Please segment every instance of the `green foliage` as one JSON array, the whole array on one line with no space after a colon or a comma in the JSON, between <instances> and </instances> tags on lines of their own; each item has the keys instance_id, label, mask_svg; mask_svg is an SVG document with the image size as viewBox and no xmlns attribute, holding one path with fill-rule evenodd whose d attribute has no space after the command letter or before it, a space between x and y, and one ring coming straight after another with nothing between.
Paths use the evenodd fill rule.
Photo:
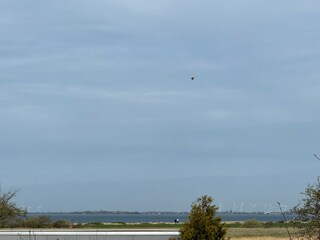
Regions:
<instances>
[{"instance_id":1,"label":"green foliage","mask_svg":"<svg viewBox=\"0 0 320 240\"><path fill-rule=\"evenodd\" d=\"M11 221L7 223L5 227L10 228L15 228L24 227L24 219L22 218L18 218L18 217L16 218Z\"/></svg>"},{"instance_id":2,"label":"green foliage","mask_svg":"<svg viewBox=\"0 0 320 240\"><path fill-rule=\"evenodd\" d=\"M244 223L240 222L227 222L226 224L225 222L225 227L230 228L237 228L242 227L242 224Z\"/></svg>"},{"instance_id":3,"label":"green foliage","mask_svg":"<svg viewBox=\"0 0 320 240\"><path fill-rule=\"evenodd\" d=\"M268 222L263 223L263 226L266 228L272 228L274 225L274 223L270 221Z\"/></svg>"},{"instance_id":4,"label":"green foliage","mask_svg":"<svg viewBox=\"0 0 320 240\"><path fill-rule=\"evenodd\" d=\"M27 218L16 218L12 221L7 224L6 227L13 228L70 228L74 226L69 222L65 220L58 220L54 222L52 222L48 216L42 215L43 216L39 216Z\"/></svg>"},{"instance_id":5,"label":"green foliage","mask_svg":"<svg viewBox=\"0 0 320 240\"><path fill-rule=\"evenodd\" d=\"M64 220L59 220L55 221L52 225L53 228L69 228L73 225L68 221Z\"/></svg>"},{"instance_id":6,"label":"green foliage","mask_svg":"<svg viewBox=\"0 0 320 240\"><path fill-rule=\"evenodd\" d=\"M14 192L8 192L0 194L0 227L5 227L15 220L18 216L25 216L26 212L26 210L17 206L14 202L12 202L13 199L16 195L16 191L12 191Z\"/></svg>"},{"instance_id":7,"label":"green foliage","mask_svg":"<svg viewBox=\"0 0 320 240\"><path fill-rule=\"evenodd\" d=\"M318 182L314 185L308 185L303 194L304 198L302 199L302 203L292 209L292 211L296 216L295 221L298 232L299 237L306 239L320 239L320 181L318 176Z\"/></svg>"},{"instance_id":8,"label":"green foliage","mask_svg":"<svg viewBox=\"0 0 320 240\"><path fill-rule=\"evenodd\" d=\"M263 227L263 224L261 222L254 220L249 220L245 221L242 225L242 227L247 228L258 228Z\"/></svg>"},{"instance_id":9,"label":"green foliage","mask_svg":"<svg viewBox=\"0 0 320 240\"><path fill-rule=\"evenodd\" d=\"M241 222L237 222L225 223L225 226L227 229L232 228L284 228L289 227L293 228L295 226L294 222L290 221L286 223L282 222L284 221L270 222L272 221L266 222L262 222L255 220L247 220L249 221Z\"/></svg>"},{"instance_id":10,"label":"green foliage","mask_svg":"<svg viewBox=\"0 0 320 240\"><path fill-rule=\"evenodd\" d=\"M278 228L279 227L266 228L262 227L264 228L232 228L228 229L228 236L230 236L232 240L236 240L237 238L248 239L274 239L276 238L287 239L289 240L287 231L284 227ZM292 234L294 232L294 228L289 228L289 230Z\"/></svg>"},{"instance_id":11,"label":"green foliage","mask_svg":"<svg viewBox=\"0 0 320 240\"><path fill-rule=\"evenodd\" d=\"M218 208L214 205L212 205L213 199L209 196L205 195L199 198L198 198L196 202L192 204L191 212L189 216L189 220L180 228L180 235L182 240L222 240L227 239L226 234L226 230L223 223L221 222L221 218L215 216L216 212Z\"/></svg>"},{"instance_id":12,"label":"green foliage","mask_svg":"<svg viewBox=\"0 0 320 240\"><path fill-rule=\"evenodd\" d=\"M31 228L50 228L52 227L52 223L49 217L44 215L42 216L34 217L25 219L24 223L24 227Z\"/></svg>"}]
</instances>

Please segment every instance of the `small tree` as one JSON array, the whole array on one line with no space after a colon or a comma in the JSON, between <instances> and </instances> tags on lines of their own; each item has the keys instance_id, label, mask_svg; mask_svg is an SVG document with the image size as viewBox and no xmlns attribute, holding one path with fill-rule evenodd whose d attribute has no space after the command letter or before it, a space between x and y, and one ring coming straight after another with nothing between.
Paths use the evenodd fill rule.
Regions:
<instances>
[{"instance_id":1,"label":"small tree","mask_svg":"<svg viewBox=\"0 0 320 240\"><path fill-rule=\"evenodd\" d=\"M27 218L24 222L24 226L30 228L51 228L52 226L52 222L48 216L43 215L35 217L29 218Z\"/></svg>"},{"instance_id":2,"label":"small tree","mask_svg":"<svg viewBox=\"0 0 320 240\"><path fill-rule=\"evenodd\" d=\"M222 240L226 239L226 231L220 217L215 217L216 212L218 208L214 205L211 205L213 201L212 197L205 195L197 199L197 201L191 205L192 208L189 216L189 220L180 228L180 235L182 240Z\"/></svg>"},{"instance_id":3,"label":"small tree","mask_svg":"<svg viewBox=\"0 0 320 240\"><path fill-rule=\"evenodd\" d=\"M70 228L72 225L69 221L65 220L58 220L54 222L52 226L55 228Z\"/></svg>"},{"instance_id":4,"label":"small tree","mask_svg":"<svg viewBox=\"0 0 320 240\"><path fill-rule=\"evenodd\" d=\"M16 195L16 191L11 192L1 193L1 189L0 192L0 227L4 227L5 226L19 216L23 216L26 214L26 210L17 206L14 202L12 202L13 199Z\"/></svg>"},{"instance_id":5,"label":"small tree","mask_svg":"<svg viewBox=\"0 0 320 240\"><path fill-rule=\"evenodd\" d=\"M295 225L297 226L298 232L299 237L306 239L320 239L320 181L319 176L315 185L308 185L303 194L305 196L300 204L292 209L292 212L296 215L295 220Z\"/></svg>"}]
</instances>

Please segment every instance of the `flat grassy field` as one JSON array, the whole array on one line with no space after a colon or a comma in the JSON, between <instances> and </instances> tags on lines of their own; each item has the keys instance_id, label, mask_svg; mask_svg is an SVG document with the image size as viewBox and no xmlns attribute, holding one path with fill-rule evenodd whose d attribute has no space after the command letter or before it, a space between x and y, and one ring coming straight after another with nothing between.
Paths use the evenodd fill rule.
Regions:
<instances>
[{"instance_id":1,"label":"flat grassy field","mask_svg":"<svg viewBox=\"0 0 320 240\"><path fill-rule=\"evenodd\" d=\"M233 239L248 239L249 237L255 239L289 239L287 231L285 228L281 228L276 227L272 228L228 228L227 232L229 237ZM293 235L294 229L292 228L289 229L293 237Z\"/></svg>"},{"instance_id":2,"label":"flat grassy field","mask_svg":"<svg viewBox=\"0 0 320 240\"><path fill-rule=\"evenodd\" d=\"M231 239L242 240L287 240L290 238L275 237L244 237L242 238L233 238Z\"/></svg>"},{"instance_id":3,"label":"flat grassy field","mask_svg":"<svg viewBox=\"0 0 320 240\"><path fill-rule=\"evenodd\" d=\"M237 239L241 240L250 238L252 240L257 239L261 240L282 239L289 239L287 231L283 224L275 224L271 227L266 227L263 225L258 225L254 227L246 227L242 224L236 224L226 224L227 232L229 237L233 239ZM161 223L108 223L110 224L102 223L91 223L78 226L74 226L83 229L97 229L104 230L102 229L111 230L152 230L174 230L178 231L183 224ZM290 226L289 230L292 235L294 235L294 228Z\"/></svg>"}]
</instances>

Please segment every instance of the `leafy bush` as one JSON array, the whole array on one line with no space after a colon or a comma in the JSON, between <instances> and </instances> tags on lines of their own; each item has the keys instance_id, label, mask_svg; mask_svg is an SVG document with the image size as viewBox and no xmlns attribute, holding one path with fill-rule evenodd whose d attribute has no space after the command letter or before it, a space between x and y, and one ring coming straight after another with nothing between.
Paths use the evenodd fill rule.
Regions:
<instances>
[{"instance_id":1,"label":"leafy bush","mask_svg":"<svg viewBox=\"0 0 320 240\"><path fill-rule=\"evenodd\" d=\"M20 218L16 217L18 218L12 219L12 221L7 222L6 227L11 228L25 227L24 226L24 221L26 221L22 218Z\"/></svg>"},{"instance_id":2,"label":"leafy bush","mask_svg":"<svg viewBox=\"0 0 320 240\"><path fill-rule=\"evenodd\" d=\"M223 240L227 239L226 236L226 230L223 223L221 222L221 218L215 216L216 212L218 208L214 205L211 205L213 199L207 195L198 198L196 202L192 204L191 212L189 216L189 220L180 228L180 235L182 240Z\"/></svg>"},{"instance_id":3,"label":"leafy bush","mask_svg":"<svg viewBox=\"0 0 320 240\"><path fill-rule=\"evenodd\" d=\"M240 222L230 222L226 223L226 226L229 228L238 228L242 226L242 223Z\"/></svg>"},{"instance_id":4,"label":"leafy bush","mask_svg":"<svg viewBox=\"0 0 320 240\"><path fill-rule=\"evenodd\" d=\"M315 185L308 185L303 194L304 196L301 204L293 208L292 211L296 216L295 221L295 225L297 228L299 237L306 239L320 239L320 181L319 176Z\"/></svg>"},{"instance_id":5,"label":"leafy bush","mask_svg":"<svg viewBox=\"0 0 320 240\"><path fill-rule=\"evenodd\" d=\"M262 223L264 224L262 225L266 228L270 228L274 226L274 223L269 221L269 222Z\"/></svg>"},{"instance_id":6,"label":"leafy bush","mask_svg":"<svg viewBox=\"0 0 320 240\"><path fill-rule=\"evenodd\" d=\"M64 220L59 220L55 221L52 225L53 228L69 228L73 225L68 221Z\"/></svg>"},{"instance_id":7,"label":"leafy bush","mask_svg":"<svg viewBox=\"0 0 320 240\"><path fill-rule=\"evenodd\" d=\"M262 223L258 221L254 220L248 220L246 221L242 224L243 229L244 228L256 228L263 227Z\"/></svg>"},{"instance_id":8,"label":"leafy bush","mask_svg":"<svg viewBox=\"0 0 320 240\"><path fill-rule=\"evenodd\" d=\"M16 195L16 191L11 192L1 193L1 188L0 190L0 227L5 227L9 225L13 222L14 222L17 217L21 216L25 216L26 212L26 210L17 206L12 200Z\"/></svg>"},{"instance_id":9,"label":"leafy bush","mask_svg":"<svg viewBox=\"0 0 320 240\"><path fill-rule=\"evenodd\" d=\"M52 223L49 217L44 215L36 217L28 218L24 221L24 227L33 228L50 228L52 227Z\"/></svg>"}]
</instances>

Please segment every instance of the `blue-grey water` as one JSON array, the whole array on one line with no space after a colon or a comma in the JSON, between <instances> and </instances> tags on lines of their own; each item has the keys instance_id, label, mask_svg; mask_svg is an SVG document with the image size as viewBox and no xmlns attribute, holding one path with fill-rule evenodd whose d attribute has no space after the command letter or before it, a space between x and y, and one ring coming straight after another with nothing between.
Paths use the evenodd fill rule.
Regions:
<instances>
[{"instance_id":1,"label":"blue-grey water","mask_svg":"<svg viewBox=\"0 0 320 240\"><path fill-rule=\"evenodd\" d=\"M49 213L44 214L32 213L27 215L30 217L42 215L47 215L52 221L61 220L66 220L75 223L103 222L109 223L116 222L136 223L153 222L174 222L174 220L178 218L182 222L186 221L188 217L188 213L172 214L122 214L80 214L58 213ZM223 221L239 221L254 220L266 222L270 221L274 222L279 221L283 221L283 216L280 214L273 213L275 214L241 213L236 214L232 213L218 213L217 215L221 217ZM291 214L286 214L287 220L293 220L293 215Z\"/></svg>"}]
</instances>

